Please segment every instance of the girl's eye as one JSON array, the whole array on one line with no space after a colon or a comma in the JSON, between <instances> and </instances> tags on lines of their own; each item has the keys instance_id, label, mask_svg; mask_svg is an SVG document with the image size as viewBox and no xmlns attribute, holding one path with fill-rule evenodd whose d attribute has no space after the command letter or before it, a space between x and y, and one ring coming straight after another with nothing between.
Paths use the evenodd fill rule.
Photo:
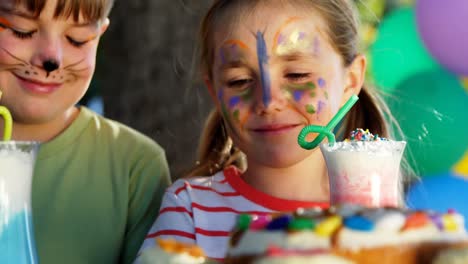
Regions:
<instances>
[{"instance_id":1,"label":"girl's eye","mask_svg":"<svg viewBox=\"0 0 468 264\"><path fill-rule=\"evenodd\" d=\"M20 39L27 39L32 38L33 34L37 31L24 32L12 29L11 29L15 37L19 38Z\"/></svg>"},{"instance_id":2,"label":"girl's eye","mask_svg":"<svg viewBox=\"0 0 468 264\"><path fill-rule=\"evenodd\" d=\"M229 88L235 88L240 89L248 87L253 81L253 79L236 79L238 80L233 80L228 82L227 84Z\"/></svg>"},{"instance_id":3,"label":"girl's eye","mask_svg":"<svg viewBox=\"0 0 468 264\"><path fill-rule=\"evenodd\" d=\"M311 74L309 73L288 73L287 75L286 73L286 78L292 81L301 81L305 80L309 78Z\"/></svg>"},{"instance_id":4,"label":"girl's eye","mask_svg":"<svg viewBox=\"0 0 468 264\"><path fill-rule=\"evenodd\" d=\"M68 37L66 37L70 44L76 47L80 47L87 43L88 41L89 40L83 41L77 41L72 38L67 36Z\"/></svg>"}]
</instances>

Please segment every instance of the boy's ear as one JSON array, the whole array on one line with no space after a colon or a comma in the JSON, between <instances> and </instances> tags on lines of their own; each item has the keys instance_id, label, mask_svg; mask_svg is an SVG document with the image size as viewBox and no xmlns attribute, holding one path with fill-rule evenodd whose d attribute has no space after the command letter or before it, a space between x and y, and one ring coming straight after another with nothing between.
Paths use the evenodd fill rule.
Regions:
<instances>
[{"instance_id":1,"label":"boy's ear","mask_svg":"<svg viewBox=\"0 0 468 264\"><path fill-rule=\"evenodd\" d=\"M101 24L100 27L100 35L104 34L108 28L110 24L110 22L109 18L105 18Z\"/></svg>"},{"instance_id":2,"label":"boy's ear","mask_svg":"<svg viewBox=\"0 0 468 264\"><path fill-rule=\"evenodd\" d=\"M345 87L343 96L342 105L354 94L357 96L363 87L365 79L365 74L367 66L367 60L364 55L360 54L354 60L348 68L347 67L346 74Z\"/></svg>"}]
</instances>

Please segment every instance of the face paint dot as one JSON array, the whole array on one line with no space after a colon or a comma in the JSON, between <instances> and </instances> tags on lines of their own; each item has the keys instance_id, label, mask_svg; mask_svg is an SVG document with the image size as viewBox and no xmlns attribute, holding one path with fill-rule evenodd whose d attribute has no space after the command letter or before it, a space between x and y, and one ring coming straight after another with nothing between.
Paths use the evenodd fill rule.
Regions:
<instances>
[{"instance_id":1,"label":"face paint dot","mask_svg":"<svg viewBox=\"0 0 468 264\"><path fill-rule=\"evenodd\" d=\"M312 90L316 88L316 85L312 82L310 82L306 84L308 88Z\"/></svg>"},{"instance_id":2,"label":"face paint dot","mask_svg":"<svg viewBox=\"0 0 468 264\"><path fill-rule=\"evenodd\" d=\"M306 112L310 114L314 114L316 111L314 106L309 104L310 105L306 105L305 108L306 108Z\"/></svg>"},{"instance_id":3,"label":"face paint dot","mask_svg":"<svg viewBox=\"0 0 468 264\"><path fill-rule=\"evenodd\" d=\"M240 97L236 96L234 97L232 97L229 101L229 108L232 108L238 105L240 102L241 101Z\"/></svg>"},{"instance_id":4,"label":"face paint dot","mask_svg":"<svg viewBox=\"0 0 468 264\"><path fill-rule=\"evenodd\" d=\"M233 116L236 121L240 121L240 117L239 119L240 115L239 110L235 110L233 113Z\"/></svg>"},{"instance_id":5,"label":"face paint dot","mask_svg":"<svg viewBox=\"0 0 468 264\"><path fill-rule=\"evenodd\" d=\"M311 92L310 95L312 97L316 97L316 93L315 92Z\"/></svg>"},{"instance_id":6,"label":"face paint dot","mask_svg":"<svg viewBox=\"0 0 468 264\"><path fill-rule=\"evenodd\" d=\"M322 88L325 87L326 83L324 79L323 78L319 78L318 81L319 88L320 87Z\"/></svg>"},{"instance_id":7,"label":"face paint dot","mask_svg":"<svg viewBox=\"0 0 468 264\"><path fill-rule=\"evenodd\" d=\"M279 34L278 38L277 45L280 45L285 42L285 38L283 34Z\"/></svg>"},{"instance_id":8,"label":"face paint dot","mask_svg":"<svg viewBox=\"0 0 468 264\"><path fill-rule=\"evenodd\" d=\"M326 98L328 101L329 97L328 93L326 90L324 93L325 100Z\"/></svg>"},{"instance_id":9,"label":"face paint dot","mask_svg":"<svg viewBox=\"0 0 468 264\"><path fill-rule=\"evenodd\" d=\"M317 113L321 113L325 107L326 105L324 102L320 101L319 100L318 105Z\"/></svg>"},{"instance_id":10,"label":"face paint dot","mask_svg":"<svg viewBox=\"0 0 468 264\"><path fill-rule=\"evenodd\" d=\"M295 101L300 101L303 95L303 92L301 91L297 91L297 90L293 92L293 97Z\"/></svg>"}]
</instances>

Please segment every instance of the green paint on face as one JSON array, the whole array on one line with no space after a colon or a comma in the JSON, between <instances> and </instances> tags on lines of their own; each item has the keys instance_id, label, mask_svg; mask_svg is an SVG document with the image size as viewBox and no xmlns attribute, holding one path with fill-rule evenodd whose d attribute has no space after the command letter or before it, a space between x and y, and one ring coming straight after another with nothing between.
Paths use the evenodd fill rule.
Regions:
<instances>
[{"instance_id":1,"label":"green paint on face","mask_svg":"<svg viewBox=\"0 0 468 264\"><path fill-rule=\"evenodd\" d=\"M312 90L316 88L316 85L312 82L310 82L306 84L309 88L310 89Z\"/></svg>"},{"instance_id":2,"label":"green paint on face","mask_svg":"<svg viewBox=\"0 0 468 264\"><path fill-rule=\"evenodd\" d=\"M307 82L309 83L301 84L289 84L288 88L290 89L301 90L314 90L316 87L314 83L312 82Z\"/></svg>"},{"instance_id":3,"label":"green paint on face","mask_svg":"<svg viewBox=\"0 0 468 264\"><path fill-rule=\"evenodd\" d=\"M316 93L315 92L311 92L310 95L312 98L316 96Z\"/></svg>"},{"instance_id":4,"label":"green paint on face","mask_svg":"<svg viewBox=\"0 0 468 264\"><path fill-rule=\"evenodd\" d=\"M316 113L316 110L314 106L309 104L305 106L306 110L307 113L312 114Z\"/></svg>"},{"instance_id":5,"label":"green paint on face","mask_svg":"<svg viewBox=\"0 0 468 264\"><path fill-rule=\"evenodd\" d=\"M252 100L252 89L247 89L247 90L243 92L239 95L244 102L246 102L250 100L251 98Z\"/></svg>"},{"instance_id":6,"label":"green paint on face","mask_svg":"<svg viewBox=\"0 0 468 264\"><path fill-rule=\"evenodd\" d=\"M328 93L326 90L324 93L325 99L327 99L328 101L329 97Z\"/></svg>"},{"instance_id":7,"label":"green paint on face","mask_svg":"<svg viewBox=\"0 0 468 264\"><path fill-rule=\"evenodd\" d=\"M238 109L236 109L233 113L233 117L235 120L235 121L239 122L240 120L240 113Z\"/></svg>"}]
</instances>

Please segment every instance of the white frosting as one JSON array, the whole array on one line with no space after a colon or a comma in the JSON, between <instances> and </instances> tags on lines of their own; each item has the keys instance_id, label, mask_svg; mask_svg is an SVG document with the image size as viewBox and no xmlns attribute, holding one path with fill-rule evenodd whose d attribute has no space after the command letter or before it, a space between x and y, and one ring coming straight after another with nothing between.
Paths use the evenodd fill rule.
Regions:
<instances>
[{"instance_id":1,"label":"white frosting","mask_svg":"<svg viewBox=\"0 0 468 264\"><path fill-rule=\"evenodd\" d=\"M35 156L17 149L10 148L12 149L0 149L0 234L6 224L8 224L9 219L15 215L26 210L30 211L31 185Z\"/></svg>"},{"instance_id":2,"label":"white frosting","mask_svg":"<svg viewBox=\"0 0 468 264\"><path fill-rule=\"evenodd\" d=\"M330 264L351 264L356 263L345 259L340 257L328 254L315 254L317 255L305 256L296 256L274 257L265 257L258 260L253 263L256 264L286 264L284 263L291 264L325 264L323 263Z\"/></svg>"},{"instance_id":3,"label":"white frosting","mask_svg":"<svg viewBox=\"0 0 468 264\"><path fill-rule=\"evenodd\" d=\"M317 249L327 249L331 247L329 237L323 237L317 236L313 231L308 231L288 233L281 231L247 231L242 236L237 245L229 250L229 255L233 256L244 255L250 255L263 254L271 246L279 247L285 249L308 249L312 248Z\"/></svg>"},{"instance_id":4,"label":"white frosting","mask_svg":"<svg viewBox=\"0 0 468 264\"><path fill-rule=\"evenodd\" d=\"M404 227L407 217L404 213L396 210L376 209L363 212L362 216L373 222L373 229L369 231L363 231L352 229L345 224L337 231L336 244L338 248L353 250L358 250L364 248L371 248L387 246L397 246L425 242L468 242L468 236L467 232L464 228L464 223L463 218L460 214L452 213L444 215L451 217L456 226L455 230L440 229L433 221L429 222L419 227ZM266 253L269 247L277 247L286 250L295 250L328 249L332 247L331 242L331 236L323 237L319 236L312 230L289 232L283 230L279 231L257 230L247 230L242 235L236 246L229 249L229 256L250 255L261 255Z\"/></svg>"},{"instance_id":5,"label":"white frosting","mask_svg":"<svg viewBox=\"0 0 468 264\"><path fill-rule=\"evenodd\" d=\"M150 249L144 250L141 255L138 259L138 264L163 264L161 263L168 264L200 264L204 263L205 259L204 257L194 257L186 253L178 253L180 254L169 253L158 247L155 247Z\"/></svg>"}]
</instances>

